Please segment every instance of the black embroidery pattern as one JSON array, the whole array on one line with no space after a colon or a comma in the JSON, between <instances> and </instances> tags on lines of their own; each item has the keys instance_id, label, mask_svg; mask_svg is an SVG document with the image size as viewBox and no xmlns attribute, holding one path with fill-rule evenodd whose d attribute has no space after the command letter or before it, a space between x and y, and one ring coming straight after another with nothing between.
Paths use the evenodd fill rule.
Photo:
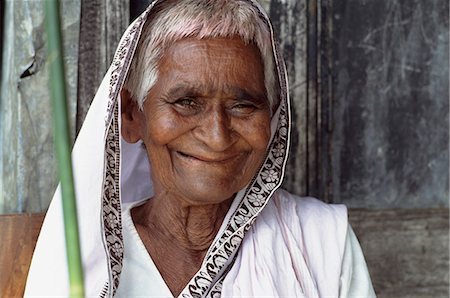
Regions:
<instances>
[{"instance_id":1,"label":"black embroidery pattern","mask_svg":"<svg viewBox=\"0 0 450 298\"><path fill-rule=\"evenodd\" d=\"M111 119L114 114L113 109L116 104L117 98L124 81L125 81L126 75L133 56L134 50L137 44L139 37L140 32L144 23L144 16L140 16L136 21L136 22L127 35L121 41L117 50L114 57L111 67L112 67L111 76L109 86L109 99L107 109L107 117L105 120L106 124L110 123Z\"/></svg>"},{"instance_id":2,"label":"black embroidery pattern","mask_svg":"<svg viewBox=\"0 0 450 298\"><path fill-rule=\"evenodd\" d=\"M108 293L109 286L109 282L106 282L99 295L99 298L106 298L106 296Z\"/></svg>"},{"instance_id":3,"label":"black embroidery pattern","mask_svg":"<svg viewBox=\"0 0 450 298\"><path fill-rule=\"evenodd\" d=\"M102 222L103 238L107 259L109 279L101 293L100 296L114 296L119 284L123 261L124 248L122 230L120 187L120 145L119 110L118 96L125 79L129 67L147 14L143 14L135 23L121 42L118 49L115 54L112 66L109 90L109 98L107 107L106 130L105 156L104 165L104 174L102 194Z\"/></svg>"},{"instance_id":4,"label":"black embroidery pattern","mask_svg":"<svg viewBox=\"0 0 450 298\"><path fill-rule=\"evenodd\" d=\"M117 119L118 112L118 108L115 108L111 124L108 130L105 147L105 165L107 174L104 178L102 207L104 234L109 263L109 274L113 292L114 292L118 285L122 265L123 251L123 244L121 218L121 206L119 194L119 169L120 165L119 142L119 135Z\"/></svg>"},{"instance_id":5,"label":"black embroidery pattern","mask_svg":"<svg viewBox=\"0 0 450 298\"><path fill-rule=\"evenodd\" d=\"M222 290L223 286L223 282L225 278L225 277L228 273L229 269L230 271L233 263L234 265L234 263L236 259L237 255L236 253L231 263L227 266L226 273L225 271L212 287L210 291L206 296L209 297L213 298L217 298L221 297Z\"/></svg>"}]
</instances>

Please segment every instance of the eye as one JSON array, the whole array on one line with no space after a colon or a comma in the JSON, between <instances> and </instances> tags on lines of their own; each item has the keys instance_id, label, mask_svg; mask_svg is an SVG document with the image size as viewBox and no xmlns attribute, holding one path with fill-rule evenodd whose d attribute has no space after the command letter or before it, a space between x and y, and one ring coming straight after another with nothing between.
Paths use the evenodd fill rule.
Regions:
<instances>
[{"instance_id":1,"label":"eye","mask_svg":"<svg viewBox=\"0 0 450 298\"><path fill-rule=\"evenodd\" d=\"M258 109L258 106L252 103L238 103L234 105L231 108L233 112L241 114L249 114Z\"/></svg>"},{"instance_id":2,"label":"eye","mask_svg":"<svg viewBox=\"0 0 450 298\"><path fill-rule=\"evenodd\" d=\"M197 98L186 97L182 97L172 102L170 102L170 103L178 113L185 116L196 115L200 110L201 112L202 106L200 102L199 102Z\"/></svg>"},{"instance_id":3,"label":"eye","mask_svg":"<svg viewBox=\"0 0 450 298\"><path fill-rule=\"evenodd\" d=\"M178 107L187 108L194 108L198 105L197 104L192 98L181 98L172 103Z\"/></svg>"}]
</instances>

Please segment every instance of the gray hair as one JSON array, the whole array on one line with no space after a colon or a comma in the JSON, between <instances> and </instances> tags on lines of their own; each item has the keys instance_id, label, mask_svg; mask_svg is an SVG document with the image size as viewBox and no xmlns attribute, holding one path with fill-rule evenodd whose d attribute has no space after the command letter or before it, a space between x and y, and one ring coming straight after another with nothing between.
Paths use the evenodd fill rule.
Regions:
<instances>
[{"instance_id":1,"label":"gray hair","mask_svg":"<svg viewBox=\"0 0 450 298\"><path fill-rule=\"evenodd\" d=\"M158 69L158 62L167 48L177 41L187 37L207 38L239 36L246 44L253 43L259 48L264 66L264 71L266 94L271 110L278 104L278 83L273 54L271 38L268 26L262 18L257 7L247 1L239 0L165 0L155 4L143 29L142 35L137 47L135 56L131 64L128 76L123 87L128 90L141 109L149 91L157 81Z\"/></svg>"}]
</instances>

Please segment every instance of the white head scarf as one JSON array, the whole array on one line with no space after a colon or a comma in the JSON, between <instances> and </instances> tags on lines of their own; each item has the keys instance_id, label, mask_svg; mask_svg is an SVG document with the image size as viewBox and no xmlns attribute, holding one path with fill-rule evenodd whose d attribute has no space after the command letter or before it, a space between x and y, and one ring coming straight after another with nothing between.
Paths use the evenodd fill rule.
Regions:
<instances>
[{"instance_id":1,"label":"white head scarf","mask_svg":"<svg viewBox=\"0 0 450 298\"><path fill-rule=\"evenodd\" d=\"M151 197L153 193L149 164L146 151L141 144L129 144L123 141L120 134L121 122L120 92L130 66L144 24L151 9L158 0L156 0L129 27L123 35L113 61L93 101L73 149L72 154L77 202L80 237L86 296L112 297L119 286L122 267L124 250L121 221L122 203L142 200ZM289 147L290 121L290 112L286 72L283 60L274 40L272 27L267 15L256 1L247 0L260 11L261 18L269 28L280 87L280 102L271 122L271 137L263 164L249 184L237 194L226 216L222 225L206 256L200 269L193 277L180 295L184 297L199 297L220 295L221 284L231 265L245 235L272 195L282 183ZM67 296L69 292L67 266L63 227L63 221L60 191L58 187L48 211L39 237L29 273L25 296ZM248 199L256 196L264 198L262 205Z\"/></svg>"}]
</instances>

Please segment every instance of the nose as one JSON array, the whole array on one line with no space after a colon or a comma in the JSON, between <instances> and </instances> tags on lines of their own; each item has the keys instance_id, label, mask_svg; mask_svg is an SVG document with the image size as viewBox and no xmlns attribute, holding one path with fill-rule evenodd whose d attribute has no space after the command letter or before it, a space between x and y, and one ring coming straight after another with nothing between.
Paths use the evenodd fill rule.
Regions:
<instances>
[{"instance_id":1,"label":"nose","mask_svg":"<svg viewBox=\"0 0 450 298\"><path fill-rule=\"evenodd\" d=\"M235 132L231 127L231 121L230 117L223 108L218 108L213 109L212 111L205 112L196 131L197 131L196 137L211 150L217 152L223 152L234 144L237 139L237 136Z\"/></svg>"}]
</instances>

